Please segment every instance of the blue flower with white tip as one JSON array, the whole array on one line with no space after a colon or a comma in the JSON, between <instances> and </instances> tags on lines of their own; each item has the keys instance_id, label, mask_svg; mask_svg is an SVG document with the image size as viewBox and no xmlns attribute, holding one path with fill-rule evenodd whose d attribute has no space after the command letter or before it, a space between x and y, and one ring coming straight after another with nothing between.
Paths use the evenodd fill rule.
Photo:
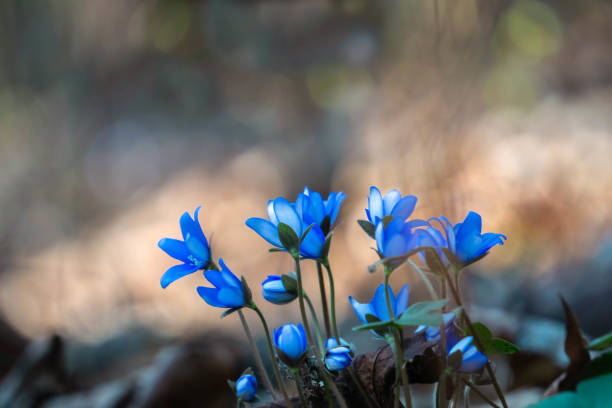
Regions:
<instances>
[{"instance_id":1,"label":"blue flower with white tip","mask_svg":"<svg viewBox=\"0 0 612 408\"><path fill-rule=\"evenodd\" d=\"M369 323L366 318L367 314L373 315L382 321L390 320L390 317L386 301L386 297L384 291L384 284L381 284L377 289L373 298L370 303L365 304L357 302L353 297L349 296L349 300L358 318L364 323ZM409 295L409 285L404 285L396 298L390 286L388 287L389 295L394 317L397 317L403 313L408 307Z\"/></svg>"},{"instance_id":2,"label":"blue flower with white tip","mask_svg":"<svg viewBox=\"0 0 612 408\"><path fill-rule=\"evenodd\" d=\"M312 223L308 224L301 218L296 209L295 203L289 203L284 197L280 197L273 200L269 200L267 208L268 216L268 220L260 218L250 218L246 221L246 225L252 229L268 242L278 248L286 249L281 242L278 231L278 227L279 223L283 223L289 226L296 234L300 238L305 231ZM306 258L317 259L321 257L323 247L326 237L319 225L315 222L302 242L299 249L300 255Z\"/></svg>"},{"instance_id":3,"label":"blue flower with white tip","mask_svg":"<svg viewBox=\"0 0 612 408\"><path fill-rule=\"evenodd\" d=\"M456 317L455 313L450 312L443 314L443 319L445 327L445 331L446 345L447 349L451 348L459 341L459 337L454 327L454 322ZM426 340L429 341L434 341L438 342L441 341L441 334L440 327L436 327L420 325L415 331L415 334L425 332Z\"/></svg>"},{"instance_id":4,"label":"blue flower with white tip","mask_svg":"<svg viewBox=\"0 0 612 408\"><path fill-rule=\"evenodd\" d=\"M439 231L433 228L428 228L426 231L430 236L420 243L438 247L445 247L455 254L459 261L466 264L482 256L486 255L491 248L496 245L502 245L507 238L505 235L497 233L482 233L482 218L477 212L470 211L463 222L459 222L453 226L444 216L437 219L442 227L445 236Z\"/></svg>"},{"instance_id":5,"label":"blue flower with white tip","mask_svg":"<svg viewBox=\"0 0 612 408\"><path fill-rule=\"evenodd\" d=\"M236 396L240 399L244 401L251 401L255 397L257 385L257 381L255 376L251 374L245 374L240 377L235 383L236 391Z\"/></svg>"},{"instance_id":6,"label":"blue flower with white tip","mask_svg":"<svg viewBox=\"0 0 612 408\"><path fill-rule=\"evenodd\" d=\"M270 302L279 305L287 304L294 300L297 296L297 293L293 291L288 291L284 286L282 281L282 277L278 275L269 275L262 283L262 294L265 299Z\"/></svg>"},{"instance_id":7,"label":"blue flower with white tip","mask_svg":"<svg viewBox=\"0 0 612 408\"><path fill-rule=\"evenodd\" d=\"M169 255L183 263L169 268L163 275L160 281L162 288L165 288L171 283L180 278L199 270L206 269L211 261L211 255L209 246L198 219L198 214L201 207L198 207L195 211L193 220L187 211L180 217L180 225L183 238L183 241L171 238L162 238L157 245Z\"/></svg>"},{"instance_id":8,"label":"blue flower with white tip","mask_svg":"<svg viewBox=\"0 0 612 408\"><path fill-rule=\"evenodd\" d=\"M342 344L338 344L338 342L336 338L335 337L331 337L326 340L325 347L326 350L329 349L341 346L347 347L350 349L352 349L352 345L343 338L340 338L340 343Z\"/></svg>"},{"instance_id":9,"label":"blue flower with white tip","mask_svg":"<svg viewBox=\"0 0 612 408\"><path fill-rule=\"evenodd\" d=\"M305 331L302 324L296 325L292 323L288 323L275 330L274 328L274 343L278 350L282 351L281 357L290 365L296 365L304 355L307 349L307 340Z\"/></svg>"},{"instance_id":10,"label":"blue flower with white tip","mask_svg":"<svg viewBox=\"0 0 612 408\"><path fill-rule=\"evenodd\" d=\"M197 289L198 294L210 305L214 307L235 309L245 306L247 301L243 288L241 280L236 277L226 266L222 259L218 259L222 270L206 270L204 274L207 280L214 286L213 288L200 286Z\"/></svg>"},{"instance_id":11,"label":"blue flower with white tip","mask_svg":"<svg viewBox=\"0 0 612 408\"><path fill-rule=\"evenodd\" d=\"M329 230L323 231L324 235L328 233L330 228L335 222L342 204L346 196L342 191L330 193L327 200L323 200L321 194L317 192L313 192L306 186L304 192L298 195L295 205L298 213L306 225L315 224ZM329 224L325 226L323 222L326 216L329 217Z\"/></svg>"},{"instance_id":12,"label":"blue flower with white tip","mask_svg":"<svg viewBox=\"0 0 612 408\"><path fill-rule=\"evenodd\" d=\"M368 198L368 207L365 211L369 221L375 225L386 216L391 216L406 220L413 212L417 202L417 197L412 195L402 197L401 193L396 189L391 190L383 196L377 187L371 186Z\"/></svg>"},{"instance_id":13,"label":"blue flower with white tip","mask_svg":"<svg viewBox=\"0 0 612 408\"><path fill-rule=\"evenodd\" d=\"M352 357L350 348L345 346L339 346L335 347L326 349L325 360L325 364L328 370L333 371L338 371L348 367L351 363L353 358Z\"/></svg>"},{"instance_id":14,"label":"blue flower with white tip","mask_svg":"<svg viewBox=\"0 0 612 408\"><path fill-rule=\"evenodd\" d=\"M449 349L448 354L450 356L459 349L462 353L462 362L459 370L460 372L469 373L480 370L488 361L487 357L483 354L472 344L473 336L469 336L462 339Z\"/></svg>"}]
</instances>

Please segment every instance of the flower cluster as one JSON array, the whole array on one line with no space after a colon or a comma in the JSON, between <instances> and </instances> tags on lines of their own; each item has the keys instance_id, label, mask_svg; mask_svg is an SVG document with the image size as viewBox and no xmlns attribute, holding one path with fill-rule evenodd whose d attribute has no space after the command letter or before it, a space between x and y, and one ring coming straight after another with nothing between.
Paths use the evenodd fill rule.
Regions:
<instances>
[{"instance_id":1,"label":"flower cluster","mask_svg":"<svg viewBox=\"0 0 612 408\"><path fill-rule=\"evenodd\" d=\"M261 284L261 296L268 302L282 307L297 299L302 323L286 323L270 332L264 315L256 305L246 279L235 275L220 257L216 265L198 218L199 206L192 217L186 211L180 218L182 240L163 237L158 246L181 263L168 269L160 279L163 288L182 277L202 269L209 286L197 286L197 292L204 301L214 307L226 309L222 317L237 311L250 340L251 336L242 309L255 311L260 320L266 336L270 360L280 395L274 389L260 358L256 359L263 384L274 399L284 398L286 406L292 405L279 369L283 364L291 370L303 406L309 406L299 375L305 364L314 367L321 382L341 405L345 407L344 397L333 384L346 371L368 405L378 405L363 387L353 370L355 350L340 334L336 320L334 282L328 255L335 224L346 196L342 191L330 193L325 200L321 194L306 187L293 202L281 196L267 202L267 219L254 217L246 220L246 224L275 248L270 251L290 254L296 269L285 275L269 275ZM412 362L404 362L403 340L406 326L414 326L413 336L424 336L427 345L435 344L440 359L449 359L449 368L439 377L478 373L487 365L488 356L473 344L475 330L467 318L469 328L459 322L455 313L442 313L450 299L439 299L426 275L415 262L410 262L431 290L433 300L409 304L409 285L403 285L396 296L389 282L393 271L405 264L414 255L418 255L428 268L440 278L442 285L450 285L457 304L461 305L458 287L453 287L448 274L451 267L456 277L464 266L481 258L495 245L503 245L505 235L494 233L482 233L482 219L476 212L469 212L465 220L454 225L443 216L427 220L411 219L418 200L414 195L404 196L395 188L383 195L377 187L370 187L366 220L358 220L361 226L375 242L380 260L369 268L373 272L379 264L384 266L384 282L378 286L370 303L361 303L349 296L349 301L362 325L354 330L369 330L377 339L386 341L393 350L397 378L402 379L404 398L410 403L409 385L402 371ZM316 310L302 283L301 262L314 261L317 267L324 326L320 325ZM236 382L231 384L240 405L256 398L257 380L249 368ZM328 303L323 270L327 272L330 304ZM392 392L397 407L400 392ZM259 352L252 343L253 353ZM489 367L489 375L494 379L493 373ZM311 313L306 313L306 303Z\"/></svg>"}]
</instances>

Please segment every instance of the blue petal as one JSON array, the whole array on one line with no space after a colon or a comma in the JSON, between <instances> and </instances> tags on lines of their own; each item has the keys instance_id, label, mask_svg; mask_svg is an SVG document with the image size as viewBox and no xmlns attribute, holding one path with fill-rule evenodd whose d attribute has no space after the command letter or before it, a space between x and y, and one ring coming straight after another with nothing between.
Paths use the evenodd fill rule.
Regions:
<instances>
[{"instance_id":1,"label":"blue petal","mask_svg":"<svg viewBox=\"0 0 612 408\"><path fill-rule=\"evenodd\" d=\"M476 234L480 235L482 228L482 220L480 215L472 211L470 211L461 225L456 234L456 240L461 241L468 235Z\"/></svg>"},{"instance_id":2,"label":"blue petal","mask_svg":"<svg viewBox=\"0 0 612 408\"><path fill-rule=\"evenodd\" d=\"M185 263L189 263L189 257L190 253L185 243L182 241L170 238L163 238L158 242L158 246L169 255L174 258L184 262Z\"/></svg>"},{"instance_id":3,"label":"blue petal","mask_svg":"<svg viewBox=\"0 0 612 408\"><path fill-rule=\"evenodd\" d=\"M390 213L390 215L404 219L407 219L413 212L417 202L417 197L412 195L403 198L395 205Z\"/></svg>"},{"instance_id":4,"label":"blue petal","mask_svg":"<svg viewBox=\"0 0 612 408\"><path fill-rule=\"evenodd\" d=\"M274 202L273 200L269 200L267 204L267 212L269 220L275 227L279 222L274 210Z\"/></svg>"},{"instance_id":5,"label":"blue petal","mask_svg":"<svg viewBox=\"0 0 612 408\"><path fill-rule=\"evenodd\" d=\"M366 319L366 314L370 314L375 315L375 313L370 304L363 304L358 302L351 296L349 296L349 301L351 304L356 314L360 321L364 323L368 323Z\"/></svg>"},{"instance_id":6,"label":"blue petal","mask_svg":"<svg viewBox=\"0 0 612 408\"><path fill-rule=\"evenodd\" d=\"M465 352L470 345L473 338L472 336L467 336L459 341L456 345L449 350L448 355L452 355L455 351L459 350L463 353Z\"/></svg>"},{"instance_id":7,"label":"blue petal","mask_svg":"<svg viewBox=\"0 0 612 408\"><path fill-rule=\"evenodd\" d=\"M300 237L302 233L302 224L300 219L296 211L289 203L285 198L282 197L275 199L273 205L275 214L278 219L278 222L286 224L293 229L296 234Z\"/></svg>"},{"instance_id":8,"label":"blue petal","mask_svg":"<svg viewBox=\"0 0 612 408\"><path fill-rule=\"evenodd\" d=\"M219 290L215 288L211 288L200 286L197 288L197 292L210 306L216 307L225 308L226 306L218 300L218 296Z\"/></svg>"},{"instance_id":9,"label":"blue petal","mask_svg":"<svg viewBox=\"0 0 612 408\"><path fill-rule=\"evenodd\" d=\"M384 240L385 236L384 231L384 227L383 222L379 222L376 226L375 231L375 237L377 245L378 253L379 251L382 255L384 251Z\"/></svg>"},{"instance_id":10,"label":"blue petal","mask_svg":"<svg viewBox=\"0 0 612 408\"><path fill-rule=\"evenodd\" d=\"M456 254L460 261L467 262L485 253L489 249L482 246L482 237L476 234L471 235L464 235L462 239L457 242Z\"/></svg>"},{"instance_id":11,"label":"blue petal","mask_svg":"<svg viewBox=\"0 0 612 408\"><path fill-rule=\"evenodd\" d=\"M321 195L317 192L312 192L310 196L310 201L309 210L310 214L317 223L321 223L321 222L325 216L325 209Z\"/></svg>"},{"instance_id":12,"label":"blue petal","mask_svg":"<svg viewBox=\"0 0 612 408\"><path fill-rule=\"evenodd\" d=\"M368 199L368 204L369 214L368 214L370 222L376 224L378 218L382 219L384 215L383 212L383 200L380 191L374 186L370 188L370 193Z\"/></svg>"},{"instance_id":13,"label":"blue petal","mask_svg":"<svg viewBox=\"0 0 612 408\"><path fill-rule=\"evenodd\" d=\"M307 338L305 330L302 324L298 324L298 329L300 333L302 349L302 353L304 353L306 351L307 347Z\"/></svg>"},{"instance_id":14,"label":"blue petal","mask_svg":"<svg viewBox=\"0 0 612 408\"><path fill-rule=\"evenodd\" d=\"M315 224L308 233L302 242L300 249L300 253L304 256L308 258L316 259L320 258L321 254L322 247L325 240L325 236L319 226Z\"/></svg>"},{"instance_id":15,"label":"blue petal","mask_svg":"<svg viewBox=\"0 0 612 408\"><path fill-rule=\"evenodd\" d=\"M199 212L202 206L198 206L195 211L194 214L194 222L196 233L196 237L201 240L206 247L208 247L208 243L199 221Z\"/></svg>"},{"instance_id":16,"label":"blue petal","mask_svg":"<svg viewBox=\"0 0 612 408\"><path fill-rule=\"evenodd\" d=\"M385 292L383 283L377 289L374 297L371 303L372 307L375 311L375 315L381 320L388 320L390 317L386 300ZM394 301L394 296L391 288L389 285L388 291L391 304L393 307Z\"/></svg>"},{"instance_id":17,"label":"blue petal","mask_svg":"<svg viewBox=\"0 0 612 408\"><path fill-rule=\"evenodd\" d=\"M383 254L385 258L391 258L402 255L406 253L405 249L406 247L405 239L401 234L396 234L386 241Z\"/></svg>"},{"instance_id":18,"label":"blue petal","mask_svg":"<svg viewBox=\"0 0 612 408\"><path fill-rule=\"evenodd\" d=\"M182 234L185 241L187 241L187 236L190 235L204 243L207 243L199 223L197 225L191 217L187 211L180 217L180 225ZM199 209L195 211L199 211Z\"/></svg>"},{"instance_id":19,"label":"blue petal","mask_svg":"<svg viewBox=\"0 0 612 408\"><path fill-rule=\"evenodd\" d=\"M162 288L166 288L169 284L182 277L192 273L199 269L197 266L189 264L179 264L181 265L176 265L170 268L165 272L161 278L160 283Z\"/></svg>"},{"instance_id":20,"label":"blue petal","mask_svg":"<svg viewBox=\"0 0 612 408\"><path fill-rule=\"evenodd\" d=\"M213 285L217 288L220 288L225 286L225 281L224 281L220 271L214 270L205 270L204 273L205 278Z\"/></svg>"},{"instance_id":21,"label":"blue petal","mask_svg":"<svg viewBox=\"0 0 612 408\"><path fill-rule=\"evenodd\" d=\"M222 277L227 284L228 285L239 288L242 288L242 285L240 279L238 279L236 275L234 275L228 267L227 267L222 258L220 258L219 261L221 268Z\"/></svg>"},{"instance_id":22,"label":"blue petal","mask_svg":"<svg viewBox=\"0 0 612 408\"><path fill-rule=\"evenodd\" d=\"M250 218L246 221L246 225L252 229L268 242L273 245L277 247L283 247L278 236L278 231L276 226L269 221L261 218Z\"/></svg>"},{"instance_id":23,"label":"blue petal","mask_svg":"<svg viewBox=\"0 0 612 408\"><path fill-rule=\"evenodd\" d=\"M395 316L398 316L406 310L408 306L409 300L409 285L407 284L402 287L396 299L395 306L396 304L395 311Z\"/></svg>"},{"instance_id":24,"label":"blue petal","mask_svg":"<svg viewBox=\"0 0 612 408\"><path fill-rule=\"evenodd\" d=\"M396 189L391 189L383 198L383 215L392 215L391 213L396 205L400 202L401 198L401 193Z\"/></svg>"},{"instance_id":25,"label":"blue petal","mask_svg":"<svg viewBox=\"0 0 612 408\"><path fill-rule=\"evenodd\" d=\"M201 266L205 266L210 260L210 255L209 248L205 247L203 243L196 237L191 235L188 235L185 241L186 245L189 250L202 264Z\"/></svg>"},{"instance_id":26,"label":"blue petal","mask_svg":"<svg viewBox=\"0 0 612 408\"><path fill-rule=\"evenodd\" d=\"M346 196L342 191L339 191L336 196L335 198L335 202L333 204L333 210L327 210L327 212L330 216L330 220L332 225L334 224L336 220L342 204Z\"/></svg>"},{"instance_id":27,"label":"blue petal","mask_svg":"<svg viewBox=\"0 0 612 408\"><path fill-rule=\"evenodd\" d=\"M219 290L217 297L219 302L225 305L225 307L239 307L245 305L245 300L244 295L241 289L236 288L232 287L224 287Z\"/></svg>"},{"instance_id":28,"label":"blue petal","mask_svg":"<svg viewBox=\"0 0 612 408\"><path fill-rule=\"evenodd\" d=\"M298 328L293 324L288 324L280 328L281 333L278 337L278 347L289 357L293 360L298 360L302 356L303 352L301 334Z\"/></svg>"}]
</instances>

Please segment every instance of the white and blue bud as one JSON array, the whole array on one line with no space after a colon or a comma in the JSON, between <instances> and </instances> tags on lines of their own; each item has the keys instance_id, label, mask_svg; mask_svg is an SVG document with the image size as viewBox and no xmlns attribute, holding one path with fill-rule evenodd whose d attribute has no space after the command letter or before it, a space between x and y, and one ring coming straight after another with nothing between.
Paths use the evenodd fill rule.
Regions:
<instances>
[{"instance_id":1,"label":"white and blue bud","mask_svg":"<svg viewBox=\"0 0 612 408\"><path fill-rule=\"evenodd\" d=\"M287 304L294 300L297 296L297 292L291 288L286 288L283 282L282 277L278 275L269 275L262 283L262 294L265 299L270 302L279 305Z\"/></svg>"},{"instance_id":2,"label":"white and blue bud","mask_svg":"<svg viewBox=\"0 0 612 408\"><path fill-rule=\"evenodd\" d=\"M345 346L339 346L337 347L331 348L326 351L325 360L326 367L331 371L337 371L342 370L349 366L352 361L352 357L350 348Z\"/></svg>"},{"instance_id":3,"label":"white and blue bud","mask_svg":"<svg viewBox=\"0 0 612 408\"><path fill-rule=\"evenodd\" d=\"M236 391L236 396L240 399L246 401L251 401L255 397L257 385L257 381L254 375L250 374L245 374L240 377L235 383Z\"/></svg>"}]
</instances>

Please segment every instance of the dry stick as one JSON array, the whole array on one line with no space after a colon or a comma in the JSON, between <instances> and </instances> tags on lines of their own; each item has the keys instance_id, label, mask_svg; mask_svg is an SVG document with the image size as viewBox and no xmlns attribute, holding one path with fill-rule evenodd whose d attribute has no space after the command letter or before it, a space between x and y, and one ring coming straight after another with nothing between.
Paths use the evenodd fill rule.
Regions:
<instances>
[{"instance_id":1,"label":"dry stick","mask_svg":"<svg viewBox=\"0 0 612 408\"><path fill-rule=\"evenodd\" d=\"M447 353L447 348L446 329L445 324L443 319L440 328L441 350L441 366L441 375L438 382L437 393L436 398L437 402L437 406L442 406L441 403L446 401L446 381ZM442 277L441 282L442 299L445 299L447 295L446 290L446 284L444 279Z\"/></svg>"},{"instance_id":2,"label":"dry stick","mask_svg":"<svg viewBox=\"0 0 612 408\"><path fill-rule=\"evenodd\" d=\"M298 283L298 296L300 311L308 342L313 348L319 369L320 372L325 381L331 389L332 393L336 396L338 402L342 408L348 408L347 404L342 395L333 381L326 373L324 367L321 367L322 362L322 358L317 347L314 345L307 317L305 310L303 290L299 256L294 256L295 266Z\"/></svg>"},{"instance_id":3,"label":"dry stick","mask_svg":"<svg viewBox=\"0 0 612 408\"><path fill-rule=\"evenodd\" d=\"M481 342L464 307L463 310L463 316L467 324L479 350L487 357L487 362L485 366L490 377L493 383L493 385L504 408L508 408L508 406L500 386L493 370L490 363L490 359L486 355L482 342ZM458 306L462 307L462 303L459 295L456 289L452 283L452 281L446 268L440 268L443 270L448 281L449 287Z\"/></svg>"},{"instance_id":4,"label":"dry stick","mask_svg":"<svg viewBox=\"0 0 612 408\"><path fill-rule=\"evenodd\" d=\"M472 390L490 405L495 408L500 408L499 406L485 395L472 383L463 378L462 381L466 384L467 388ZM466 400L469 398L469 394L465 396Z\"/></svg>"},{"instance_id":5,"label":"dry stick","mask_svg":"<svg viewBox=\"0 0 612 408\"><path fill-rule=\"evenodd\" d=\"M323 312L325 329L327 338L332 337L331 332L329 313L327 302L327 298L325 289L325 285L320 261L317 261L317 271L319 283L320 294Z\"/></svg>"},{"instance_id":6,"label":"dry stick","mask_svg":"<svg viewBox=\"0 0 612 408\"><path fill-rule=\"evenodd\" d=\"M258 368L265 387L275 400L279 400L279 395L274 389L272 385L269 377L265 368L260 354L255 344L254 340L243 313L240 309L238 313L242 324L247 336L248 341L252 349L254 356L256 364ZM272 361L272 365L276 362Z\"/></svg>"}]
</instances>

